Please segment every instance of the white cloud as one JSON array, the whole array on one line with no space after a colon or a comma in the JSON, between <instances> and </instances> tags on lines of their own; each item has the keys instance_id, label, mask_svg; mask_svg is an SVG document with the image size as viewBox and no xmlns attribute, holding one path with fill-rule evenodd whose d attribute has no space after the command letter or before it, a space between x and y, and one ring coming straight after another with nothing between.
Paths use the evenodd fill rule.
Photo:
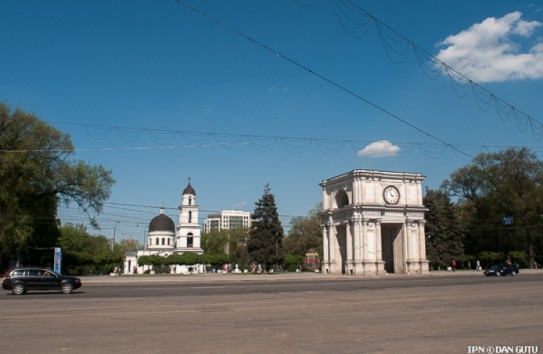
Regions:
<instances>
[{"instance_id":1,"label":"white cloud","mask_svg":"<svg viewBox=\"0 0 543 354\"><path fill-rule=\"evenodd\" d=\"M396 156L400 149L399 147L394 145L387 140L383 140L372 143L368 145L362 150L358 151L357 155L361 157L365 157L376 158L381 157Z\"/></svg>"},{"instance_id":2,"label":"white cloud","mask_svg":"<svg viewBox=\"0 0 543 354\"><path fill-rule=\"evenodd\" d=\"M247 201L242 201L233 205L234 208L241 208L245 207L248 203Z\"/></svg>"},{"instance_id":3,"label":"white cloud","mask_svg":"<svg viewBox=\"0 0 543 354\"><path fill-rule=\"evenodd\" d=\"M536 21L525 21L521 19L522 14L518 12L512 12L500 18L491 17L484 20L455 35L451 35L439 44L445 48L440 50L436 57L457 71L477 82L497 82L511 80L543 78L543 41L541 37L530 40L536 29L543 24Z\"/></svg>"},{"instance_id":4,"label":"white cloud","mask_svg":"<svg viewBox=\"0 0 543 354\"><path fill-rule=\"evenodd\" d=\"M283 87L279 88L274 86L271 86L267 88L268 92L273 93L278 92L276 91L288 92L288 87Z\"/></svg>"}]
</instances>

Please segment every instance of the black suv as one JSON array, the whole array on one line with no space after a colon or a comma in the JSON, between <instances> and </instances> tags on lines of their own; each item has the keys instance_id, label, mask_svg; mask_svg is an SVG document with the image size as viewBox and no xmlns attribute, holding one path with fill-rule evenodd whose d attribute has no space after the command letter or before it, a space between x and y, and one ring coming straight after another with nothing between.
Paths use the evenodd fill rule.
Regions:
<instances>
[{"instance_id":1,"label":"black suv","mask_svg":"<svg viewBox=\"0 0 543 354\"><path fill-rule=\"evenodd\" d=\"M487 268L483 273L487 276L501 276L510 275L515 276L519 274L519 270L517 266L516 265L508 264L497 264Z\"/></svg>"},{"instance_id":2,"label":"black suv","mask_svg":"<svg viewBox=\"0 0 543 354\"><path fill-rule=\"evenodd\" d=\"M31 267L19 267L8 270L4 275L2 284L2 288L6 290L11 290L13 294L20 295L33 290L39 291L48 290L59 290L66 294L70 293L75 289L81 287L81 280L78 278L59 274L47 268Z\"/></svg>"}]
</instances>

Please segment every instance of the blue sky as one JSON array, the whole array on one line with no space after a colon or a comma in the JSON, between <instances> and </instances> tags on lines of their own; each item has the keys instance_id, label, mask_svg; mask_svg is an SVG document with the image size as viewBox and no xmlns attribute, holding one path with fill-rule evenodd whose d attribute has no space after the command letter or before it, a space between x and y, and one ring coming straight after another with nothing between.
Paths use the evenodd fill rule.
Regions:
<instances>
[{"instance_id":1,"label":"blue sky","mask_svg":"<svg viewBox=\"0 0 543 354\"><path fill-rule=\"evenodd\" d=\"M513 1L493 0L444 2L287 0L177 1L40 1L21 0L0 2L0 101L32 113L70 135L76 148L75 158L110 168L116 181L103 213L97 218L103 229L89 231L118 239L132 237L141 241L150 220L164 205L167 214L177 222L181 194L190 176L203 217L210 211L230 209L251 211L269 182L285 227L292 216L303 216L322 199L320 181L354 169L371 169L417 172L427 176L423 186L436 189L456 169L470 163L470 157L482 151L498 151L510 146L526 146L542 157L541 139L523 119L498 115L493 104L487 112L481 110L469 85L466 92L455 92L446 74L430 79L420 66L436 70L436 63L443 63L491 94L529 116L532 127L539 128L543 119L543 6L536 1ZM85 222L73 208L61 210L62 222ZM405 37L414 44L404 51ZM369 21L368 12L378 20Z\"/></svg>"}]
</instances>

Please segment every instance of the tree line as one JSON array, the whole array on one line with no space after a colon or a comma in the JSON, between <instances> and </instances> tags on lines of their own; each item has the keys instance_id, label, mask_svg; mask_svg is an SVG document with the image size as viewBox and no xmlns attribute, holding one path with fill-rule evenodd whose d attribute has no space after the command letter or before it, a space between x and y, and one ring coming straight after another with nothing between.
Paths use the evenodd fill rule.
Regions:
<instances>
[{"instance_id":1,"label":"tree line","mask_svg":"<svg viewBox=\"0 0 543 354\"><path fill-rule=\"evenodd\" d=\"M69 136L21 109L11 110L6 104L0 103L0 270L18 264L48 265L52 263L51 248L62 246L66 271L73 274L106 273L121 265L124 252L143 247L132 240L122 241L114 246L105 236L91 236L82 225L63 225L57 214L60 203L74 203L88 215L91 224L96 225L96 217L109 197L114 180L111 172L100 165L93 166L73 158L74 150ZM426 207L426 239L427 257L433 270L447 267L453 259L465 266L480 261L485 265L498 262L510 261L525 267L534 267L543 261L543 165L534 152L526 148L509 148L500 152L479 154L467 165L452 172L439 188L426 190L423 203ZM254 208L251 228L245 229L215 231L202 235L202 246L206 255L176 255L167 260L160 260L149 257L140 261L158 265L198 262L211 264L234 263L246 269L257 263L265 269L294 270L302 264L307 251L314 248L322 258L321 206L317 205L307 216L292 219L287 235L279 220L275 198L268 183Z\"/></svg>"},{"instance_id":2,"label":"tree line","mask_svg":"<svg viewBox=\"0 0 543 354\"><path fill-rule=\"evenodd\" d=\"M434 269L447 266L454 259L462 261L464 266L473 265L479 260L485 265L501 262L515 263L523 267L533 268L543 261L543 163L537 159L535 153L525 148L509 148L497 153L482 153L476 156L470 164L455 171L442 184L438 190L426 190L424 204L428 209L426 220L427 257Z\"/></svg>"}]
</instances>

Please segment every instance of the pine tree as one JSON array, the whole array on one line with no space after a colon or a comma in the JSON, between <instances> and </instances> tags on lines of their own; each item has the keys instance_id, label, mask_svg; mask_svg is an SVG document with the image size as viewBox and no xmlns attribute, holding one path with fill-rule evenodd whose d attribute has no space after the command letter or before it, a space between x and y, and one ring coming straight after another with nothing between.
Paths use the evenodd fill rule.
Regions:
<instances>
[{"instance_id":1,"label":"pine tree","mask_svg":"<svg viewBox=\"0 0 543 354\"><path fill-rule=\"evenodd\" d=\"M425 217L427 222L426 227L427 242L426 247L427 251L426 254L432 268L446 267L450 265L453 259L460 265L464 254L463 236L456 215L454 211L454 207L446 193L442 191L438 191L427 189L423 204L429 209Z\"/></svg>"},{"instance_id":2,"label":"pine tree","mask_svg":"<svg viewBox=\"0 0 543 354\"><path fill-rule=\"evenodd\" d=\"M279 220L275 198L270 189L269 184L266 184L262 198L255 203L255 208L252 217L253 221L249 233L249 238L247 246L247 250L250 260L256 263L263 265L265 269L269 269L273 266L277 266L282 263L283 253L282 240L283 242L283 228Z\"/></svg>"}]
</instances>

